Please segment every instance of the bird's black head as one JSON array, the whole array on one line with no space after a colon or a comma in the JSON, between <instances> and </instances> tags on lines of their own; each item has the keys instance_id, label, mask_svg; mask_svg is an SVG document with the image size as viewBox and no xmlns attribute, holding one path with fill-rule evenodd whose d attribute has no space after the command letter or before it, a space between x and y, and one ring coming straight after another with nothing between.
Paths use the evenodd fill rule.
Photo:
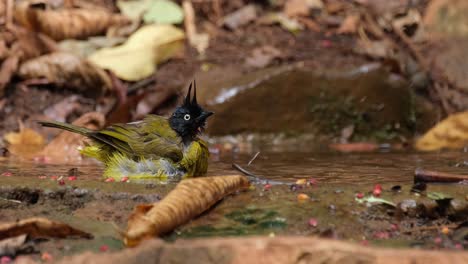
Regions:
<instances>
[{"instance_id":1,"label":"bird's black head","mask_svg":"<svg viewBox=\"0 0 468 264\"><path fill-rule=\"evenodd\" d=\"M194 80L193 83L190 84L188 92L183 104L177 108L169 119L170 127L175 130L182 138L185 143L191 142L199 133L203 131L207 118L213 114L213 112L206 111L197 103L196 92L196 85ZM192 85L194 89L193 98L191 101L191 95Z\"/></svg>"}]
</instances>

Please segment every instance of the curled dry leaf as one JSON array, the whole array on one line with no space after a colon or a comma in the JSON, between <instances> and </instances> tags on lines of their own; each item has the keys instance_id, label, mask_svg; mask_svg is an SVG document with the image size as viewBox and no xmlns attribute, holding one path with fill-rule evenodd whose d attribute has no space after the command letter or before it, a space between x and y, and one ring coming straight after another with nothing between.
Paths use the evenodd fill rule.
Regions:
<instances>
[{"instance_id":1,"label":"curled dry leaf","mask_svg":"<svg viewBox=\"0 0 468 264\"><path fill-rule=\"evenodd\" d=\"M415 145L416 149L424 151L430 151L437 150L445 148L454 149L459 149L468 146L468 111L463 112L451 115L436 125L427 132L419 139L416 141Z\"/></svg>"},{"instance_id":2,"label":"curled dry leaf","mask_svg":"<svg viewBox=\"0 0 468 264\"><path fill-rule=\"evenodd\" d=\"M63 52L56 52L33 59L26 62L21 65L19 70L18 75L24 79L37 79L44 78L53 83L59 87L68 87L79 91L88 96L95 97L99 97L103 94L105 90L111 87L111 83L106 72L96 66L88 61L72 54Z\"/></svg>"},{"instance_id":3,"label":"curled dry leaf","mask_svg":"<svg viewBox=\"0 0 468 264\"><path fill-rule=\"evenodd\" d=\"M249 182L246 177L238 175L228 176L207 177L183 180L161 201L153 204L137 206L129 219L127 229L124 235L124 241L126 245L132 247L137 245L143 240L167 233L202 213L224 197L236 191L249 187Z\"/></svg>"},{"instance_id":4,"label":"curled dry leaf","mask_svg":"<svg viewBox=\"0 0 468 264\"><path fill-rule=\"evenodd\" d=\"M40 134L33 130L28 128L25 128L21 122L20 124L20 128L19 132L13 132L7 133L4 137L5 141L8 142L8 149L10 153L16 156L26 158L31 157L43 148L45 142L44 138Z\"/></svg>"},{"instance_id":5,"label":"curled dry leaf","mask_svg":"<svg viewBox=\"0 0 468 264\"><path fill-rule=\"evenodd\" d=\"M150 24L142 27L130 36L126 42L122 45L110 48L104 48L92 54L89 58L90 61L102 68L111 70L117 76L122 79L129 81L135 81L140 80L149 76L156 71L156 65L172 57L183 48L184 31L170 25L164 25Z\"/></svg>"},{"instance_id":6,"label":"curled dry leaf","mask_svg":"<svg viewBox=\"0 0 468 264\"><path fill-rule=\"evenodd\" d=\"M11 44L10 53L19 56L21 62L40 56L46 54L53 52L58 51L58 47L56 42L52 39L45 35L41 33L36 32L32 32L24 28L20 27L15 27L10 31L14 36L14 43Z\"/></svg>"},{"instance_id":7,"label":"curled dry leaf","mask_svg":"<svg viewBox=\"0 0 468 264\"><path fill-rule=\"evenodd\" d=\"M65 162L76 161L81 159L81 155L78 149L83 146L84 137L80 135L71 132L63 131L54 139L40 152L39 156L47 157L49 159L55 162ZM72 123L75 125L80 126L95 130L99 129L103 127L105 123L105 117L101 113L95 112L91 112L83 115Z\"/></svg>"},{"instance_id":8,"label":"curled dry leaf","mask_svg":"<svg viewBox=\"0 0 468 264\"><path fill-rule=\"evenodd\" d=\"M75 39L81 39L92 36L103 34L109 27L117 25L124 25L130 23L129 19L121 15L111 13L103 9L87 9L75 8L56 10L49 9L43 4L31 4L28 0L16 5L15 12L15 19L22 25L30 30L43 33L56 40L60 40L72 38Z\"/></svg>"},{"instance_id":9,"label":"curled dry leaf","mask_svg":"<svg viewBox=\"0 0 468 264\"><path fill-rule=\"evenodd\" d=\"M47 237L52 238L61 238L74 237L87 238L89 239L94 237L91 234L74 228L64 223L54 221L44 218L36 217L26 219L13 222L3 223L0 224L0 239L4 239L21 235L26 234L31 238L43 238Z\"/></svg>"}]
</instances>

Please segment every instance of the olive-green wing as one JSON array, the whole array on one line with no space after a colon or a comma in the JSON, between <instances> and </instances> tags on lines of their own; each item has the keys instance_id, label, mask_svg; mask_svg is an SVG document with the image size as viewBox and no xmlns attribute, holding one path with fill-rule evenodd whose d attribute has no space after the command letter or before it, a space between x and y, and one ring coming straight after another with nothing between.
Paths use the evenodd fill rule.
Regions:
<instances>
[{"instance_id":1,"label":"olive-green wing","mask_svg":"<svg viewBox=\"0 0 468 264\"><path fill-rule=\"evenodd\" d=\"M153 158L166 157L176 162L182 159L183 154L180 139L170 126L168 120L163 117L153 115L149 115L142 121L125 124L115 124L95 133L93 136L113 147L120 152L137 157Z\"/></svg>"}]
</instances>

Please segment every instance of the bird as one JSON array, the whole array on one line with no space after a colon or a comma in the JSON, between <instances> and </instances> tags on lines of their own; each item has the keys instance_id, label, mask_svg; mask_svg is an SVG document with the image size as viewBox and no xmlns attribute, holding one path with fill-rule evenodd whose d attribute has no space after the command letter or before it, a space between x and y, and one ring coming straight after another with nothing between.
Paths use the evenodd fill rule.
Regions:
<instances>
[{"instance_id":1,"label":"bird","mask_svg":"<svg viewBox=\"0 0 468 264\"><path fill-rule=\"evenodd\" d=\"M147 179L174 180L195 176L201 176L207 173L209 156L208 143L199 137L204 130L207 119L215 113L203 109L197 101L195 80L190 83L187 94L181 105L177 106L172 114L168 117L151 114L136 122L112 124L100 130L93 130L58 121L38 121L42 126L56 128L80 134L90 139L80 151L84 155L101 161L105 166L103 174L104 178L112 178L116 180L121 180L125 177L129 179ZM193 86L193 98L190 97Z\"/></svg>"}]
</instances>

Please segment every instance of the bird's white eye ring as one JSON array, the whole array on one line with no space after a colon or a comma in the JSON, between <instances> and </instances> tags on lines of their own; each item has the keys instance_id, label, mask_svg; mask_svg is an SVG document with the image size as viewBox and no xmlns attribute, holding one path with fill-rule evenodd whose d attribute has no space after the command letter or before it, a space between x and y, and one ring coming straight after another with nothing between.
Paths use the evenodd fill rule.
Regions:
<instances>
[{"instance_id":1,"label":"bird's white eye ring","mask_svg":"<svg viewBox=\"0 0 468 264\"><path fill-rule=\"evenodd\" d=\"M190 121L191 116L189 114L185 114L184 116L184 120L188 121L189 119Z\"/></svg>"}]
</instances>

